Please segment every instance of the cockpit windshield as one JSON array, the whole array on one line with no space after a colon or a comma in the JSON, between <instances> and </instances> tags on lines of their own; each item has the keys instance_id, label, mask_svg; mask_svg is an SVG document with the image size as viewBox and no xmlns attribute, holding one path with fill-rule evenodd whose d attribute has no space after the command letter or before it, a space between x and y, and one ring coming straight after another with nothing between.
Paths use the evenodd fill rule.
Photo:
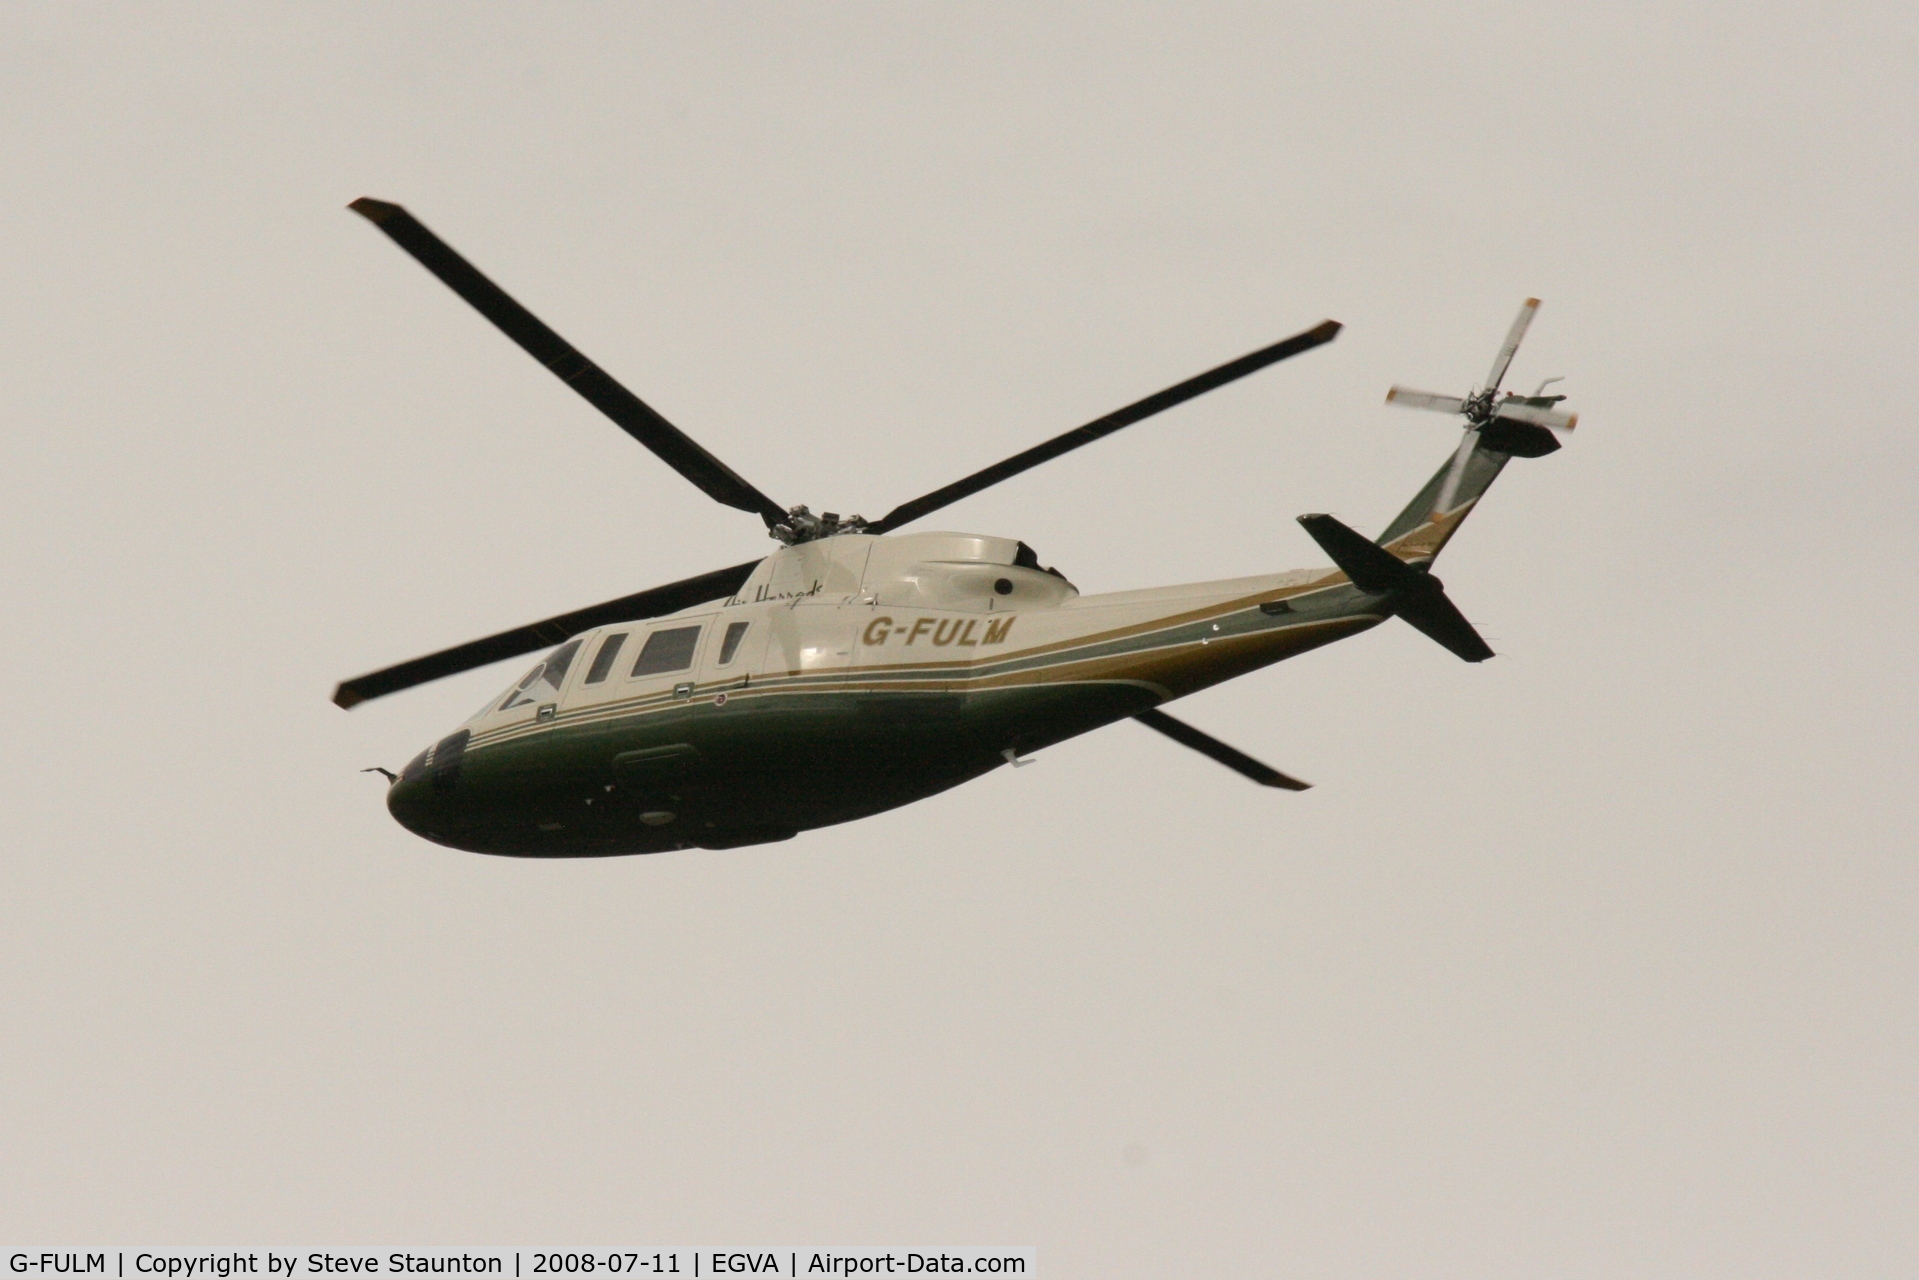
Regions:
<instances>
[{"instance_id":1,"label":"cockpit windshield","mask_svg":"<svg viewBox=\"0 0 1919 1280\"><path fill-rule=\"evenodd\" d=\"M556 696L564 680L571 663L581 647L582 640L576 639L567 642L548 655L522 678L507 694L497 700L499 710L503 711L530 704ZM487 710L492 710L495 704L489 702Z\"/></svg>"}]
</instances>

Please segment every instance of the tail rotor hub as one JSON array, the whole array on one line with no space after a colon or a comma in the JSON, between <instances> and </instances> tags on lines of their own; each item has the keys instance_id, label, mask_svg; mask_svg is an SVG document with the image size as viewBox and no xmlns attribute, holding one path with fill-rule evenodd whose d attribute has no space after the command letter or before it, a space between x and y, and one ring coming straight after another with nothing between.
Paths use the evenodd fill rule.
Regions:
<instances>
[{"instance_id":1,"label":"tail rotor hub","mask_svg":"<svg viewBox=\"0 0 1919 1280\"><path fill-rule=\"evenodd\" d=\"M1495 388L1485 388L1464 401L1461 412L1473 427L1484 427L1497 415L1496 392Z\"/></svg>"}]
</instances>

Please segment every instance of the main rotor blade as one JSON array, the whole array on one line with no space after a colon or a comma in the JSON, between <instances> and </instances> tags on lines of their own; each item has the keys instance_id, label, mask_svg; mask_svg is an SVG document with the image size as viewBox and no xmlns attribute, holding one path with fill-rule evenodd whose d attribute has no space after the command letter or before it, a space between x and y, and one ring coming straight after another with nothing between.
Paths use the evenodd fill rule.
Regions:
<instances>
[{"instance_id":1,"label":"main rotor blade","mask_svg":"<svg viewBox=\"0 0 1919 1280\"><path fill-rule=\"evenodd\" d=\"M760 562L756 560L556 616L341 682L332 699L343 708L447 676L553 646L581 632L603 625L666 615L705 601L727 597L743 585Z\"/></svg>"},{"instance_id":2,"label":"main rotor blade","mask_svg":"<svg viewBox=\"0 0 1919 1280\"><path fill-rule=\"evenodd\" d=\"M1343 326L1329 319L1314 328L1223 365L1118 410L900 506L866 528L873 533L885 533L1000 482L1279 361L1331 341Z\"/></svg>"},{"instance_id":3,"label":"main rotor blade","mask_svg":"<svg viewBox=\"0 0 1919 1280\"><path fill-rule=\"evenodd\" d=\"M1403 407L1432 410L1452 414L1464 413L1466 405L1462 398L1431 393L1394 385L1387 393L1386 402Z\"/></svg>"},{"instance_id":4,"label":"main rotor blade","mask_svg":"<svg viewBox=\"0 0 1919 1280\"><path fill-rule=\"evenodd\" d=\"M517 302L399 205L363 197L347 206L370 221L513 340L629 434L715 500L730 507L760 514L769 527L785 519L784 510L632 393Z\"/></svg>"},{"instance_id":5,"label":"main rotor blade","mask_svg":"<svg viewBox=\"0 0 1919 1280\"><path fill-rule=\"evenodd\" d=\"M1486 384L1488 388L1497 391L1520 344L1540 304L1540 299L1528 298L1523 304L1496 356Z\"/></svg>"},{"instance_id":6,"label":"main rotor blade","mask_svg":"<svg viewBox=\"0 0 1919 1280\"><path fill-rule=\"evenodd\" d=\"M1136 719L1181 744L1197 751L1262 785L1296 791L1308 790L1312 784L1290 777L1185 723L1159 710L1149 710L1136 715Z\"/></svg>"}]
</instances>

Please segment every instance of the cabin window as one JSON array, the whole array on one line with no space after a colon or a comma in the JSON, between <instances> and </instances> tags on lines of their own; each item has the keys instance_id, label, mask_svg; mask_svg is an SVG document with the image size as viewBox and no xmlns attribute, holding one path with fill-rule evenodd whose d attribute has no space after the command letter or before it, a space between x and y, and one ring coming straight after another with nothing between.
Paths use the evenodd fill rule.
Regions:
<instances>
[{"instance_id":1,"label":"cabin window","mask_svg":"<svg viewBox=\"0 0 1919 1280\"><path fill-rule=\"evenodd\" d=\"M616 633L606 637L599 647L583 683L592 684L603 682L609 674L628 633Z\"/></svg>"},{"instance_id":2,"label":"cabin window","mask_svg":"<svg viewBox=\"0 0 1919 1280\"><path fill-rule=\"evenodd\" d=\"M750 626L750 622L736 622L729 624L724 635L718 659L718 665L724 666L729 664L735 657L740 644Z\"/></svg>"},{"instance_id":3,"label":"cabin window","mask_svg":"<svg viewBox=\"0 0 1919 1280\"><path fill-rule=\"evenodd\" d=\"M630 674L634 677L682 670L690 667L701 628L695 626L655 631L649 635Z\"/></svg>"},{"instance_id":4,"label":"cabin window","mask_svg":"<svg viewBox=\"0 0 1919 1280\"><path fill-rule=\"evenodd\" d=\"M561 646L528 673L503 700L500 709L504 710L533 702L536 698L545 696L547 687L558 692L573 659L581 648L582 640L575 639Z\"/></svg>"}]
</instances>

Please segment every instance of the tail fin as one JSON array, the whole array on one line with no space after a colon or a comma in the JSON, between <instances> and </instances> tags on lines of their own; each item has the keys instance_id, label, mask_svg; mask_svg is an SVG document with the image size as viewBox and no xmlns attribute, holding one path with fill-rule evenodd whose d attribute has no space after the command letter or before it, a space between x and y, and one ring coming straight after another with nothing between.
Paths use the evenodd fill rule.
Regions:
<instances>
[{"instance_id":1,"label":"tail fin","mask_svg":"<svg viewBox=\"0 0 1919 1280\"><path fill-rule=\"evenodd\" d=\"M1375 543L1328 515L1310 514L1297 518L1357 589L1387 597L1392 612L1467 662L1480 662L1494 653L1448 598L1439 579L1430 573L1431 563L1506 465L1514 456L1540 456L1560 447L1546 427L1496 418L1486 424L1469 428L1454 455L1440 468Z\"/></svg>"},{"instance_id":2,"label":"tail fin","mask_svg":"<svg viewBox=\"0 0 1919 1280\"><path fill-rule=\"evenodd\" d=\"M1495 418L1484 426L1468 430L1459 450L1438 470L1376 542L1406 561L1433 561L1512 457L1540 457L1561 447L1550 429L1505 418ZM1526 404L1545 404L1547 397L1523 398Z\"/></svg>"},{"instance_id":3,"label":"tail fin","mask_svg":"<svg viewBox=\"0 0 1919 1280\"><path fill-rule=\"evenodd\" d=\"M1467 454L1447 512L1437 508L1454 468L1461 465L1457 454L1446 461L1377 540L1378 544L1405 561L1433 561L1513 455L1492 449L1476 437L1469 437Z\"/></svg>"},{"instance_id":4,"label":"tail fin","mask_svg":"<svg viewBox=\"0 0 1919 1280\"><path fill-rule=\"evenodd\" d=\"M1538 457L1561 448L1555 430L1571 431L1578 416L1557 409L1566 396L1545 394L1546 387L1561 378L1547 378L1531 396L1502 392L1501 387L1518 347L1540 305L1538 298L1526 298L1497 354L1486 384L1465 397L1437 395L1395 385L1387 394L1388 403L1464 416L1468 428L1455 454L1376 541L1401 560L1430 562L1436 557L1467 514L1513 456Z\"/></svg>"}]
</instances>

